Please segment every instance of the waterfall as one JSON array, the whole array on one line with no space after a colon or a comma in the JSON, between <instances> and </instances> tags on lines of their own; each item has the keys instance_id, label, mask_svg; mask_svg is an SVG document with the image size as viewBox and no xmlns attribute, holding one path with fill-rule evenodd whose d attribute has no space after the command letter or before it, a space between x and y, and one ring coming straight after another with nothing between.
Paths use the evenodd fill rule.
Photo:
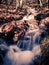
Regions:
<instances>
[{"instance_id":1,"label":"waterfall","mask_svg":"<svg viewBox=\"0 0 49 65\"><path fill-rule=\"evenodd\" d=\"M3 44L3 45L0 45L0 49L1 51L0 52L1 54L0 54L0 58L2 58L3 59L3 65L33 65L36 64L36 62L38 62L41 53L40 42L41 42L42 36L41 37L42 33L44 33L45 32L45 27L43 28L42 25L38 26L37 22L35 22L34 17L36 15L36 12L34 12L35 10L32 9L29 10L30 11L30 13L28 13L29 14L32 13L32 15L26 16L23 17L23 20L26 20L28 23L29 24L29 29L25 32L25 36L22 38L18 40L18 42L15 44L14 45L9 45L9 46L6 45L6 42L4 40L0 39L0 44ZM3 56L3 51L5 56ZM0 27L0 31L2 31ZM33 14L33 13L35 13ZM7 52L5 53L5 52ZM35 14L35 15L34 15Z\"/></svg>"},{"instance_id":2,"label":"waterfall","mask_svg":"<svg viewBox=\"0 0 49 65\"><path fill-rule=\"evenodd\" d=\"M31 51L27 50L25 51L21 51L17 46L13 45L12 45L8 47L4 45L0 45L1 48L2 46L2 49L5 49L1 51L5 52L5 51L7 52L3 54L5 54L5 58L3 55L3 65L6 65L4 64L9 65L35 65L33 64L37 61L38 63L37 57L39 60L38 56L39 58L41 51L40 46L35 46L33 50ZM16 51L14 51L15 48ZM20 51L17 51L18 50Z\"/></svg>"},{"instance_id":3,"label":"waterfall","mask_svg":"<svg viewBox=\"0 0 49 65\"><path fill-rule=\"evenodd\" d=\"M33 50L31 49L35 46L33 45L38 45L39 44L40 46L41 36L42 33L39 27L34 20L31 20L30 23L28 21L29 27L29 28L25 34L24 38L18 41L17 45L23 49L21 50Z\"/></svg>"},{"instance_id":4,"label":"waterfall","mask_svg":"<svg viewBox=\"0 0 49 65\"><path fill-rule=\"evenodd\" d=\"M6 65L35 65L36 64L35 62L37 62L38 63L38 61L40 59L40 54L41 54L40 41L41 40L41 34L43 33L41 32L40 28L36 24L35 25L34 24L32 26L30 25L30 26L27 32L26 33L25 35L24 38L21 39L18 41L17 46L16 45L9 46L9 48L11 50L7 51L7 53L6 56L2 58L4 59L4 62L3 65L7 64ZM19 46L17 47L17 46ZM19 48L19 47L21 47ZM20 48L22 48L20 49Z\"/></svg>"}]
</instances>

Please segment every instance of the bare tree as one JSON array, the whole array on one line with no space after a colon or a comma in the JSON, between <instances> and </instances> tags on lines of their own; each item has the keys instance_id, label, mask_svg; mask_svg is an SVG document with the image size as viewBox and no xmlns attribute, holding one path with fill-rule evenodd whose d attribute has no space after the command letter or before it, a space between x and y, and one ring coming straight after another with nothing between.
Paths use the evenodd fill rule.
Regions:
<instances>
[{"instance_id":1,"label":"bare tree","mask_svg":"<svg viewBox=\"0 0 49 65\"><path fill-rule=\"evenodd\" d=\"M48 0L39 0L41 8L42 7L43 7L47 6Z\"/></svg>"},{"instance_id":2,"label":"bare tree","mask_svg":"<svg viewBox=\"0 0 49 65\"><path fill-rule=\"evenodd\" d=\"M23 5L23 0L16 0L16 11L19 7L21 9Z\"/></svg>"}]
</instances>

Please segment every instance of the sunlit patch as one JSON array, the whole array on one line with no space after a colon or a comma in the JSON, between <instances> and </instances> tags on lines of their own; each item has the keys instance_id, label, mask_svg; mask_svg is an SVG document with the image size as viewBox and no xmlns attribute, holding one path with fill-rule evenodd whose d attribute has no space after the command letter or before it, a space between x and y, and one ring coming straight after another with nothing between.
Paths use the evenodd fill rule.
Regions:
<instances>
[{"instance_id":1,"label":"sunlit patch","mask_svg":"<svg viewBox=\"0 0 49 65\"><path fill-rule=\"evenodd\" d=\"M38 14L36 10L29 7L26 7L27 11L27 15L23 17L23 20L33 20L34 19L34 15L35 16ZM30 16L30 14L31 14L31 15Z\"/></svg>"},{"instance_id":2,"label":"sunlit patch","mask_svg":"<svg viewBox=\"0 0 49 65\"><path fill-rule=\"evenodd\" d=\"M32 19L33 21L34 17L33 15L28 15L30 16L25 16L24 15L23 20L31 20Z\"/></svg>"}]
</instances>

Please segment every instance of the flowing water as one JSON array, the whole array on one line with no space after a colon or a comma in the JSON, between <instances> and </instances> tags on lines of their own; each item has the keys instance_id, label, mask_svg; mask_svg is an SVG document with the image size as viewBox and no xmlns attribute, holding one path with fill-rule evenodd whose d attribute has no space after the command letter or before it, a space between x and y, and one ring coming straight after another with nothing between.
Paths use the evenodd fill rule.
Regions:
<instances>
[{"instance_id":1,"label":"flowing water","mask_svg":"<svg viewBox=\"0 0 49 65\"><path fill-rule=\"evenodd\" d=\"M27 20L28 21L29 20L31 22L28 22L29 26L29 28L25 34L24 38L19 40L17 44L21 49L22 47L22 50L32 50L34 46L39 45L40 45L40 44L42 37L41 35L44 34L45 30L42 29L42 25L40 26L39 27L37 23L36 25L37 21L36 23L33 17L30 17L35 15L30 15L27 17L28 16L24 16L23 20Z\"/></svg>"},{"instance_id":2,"label":"flowing water","mask_svg":"<svg viewBox=\"0 0 49 65\"><path fill-rule=\"evenodd\" d=\"M34 16L33 15L30 15L27 19L26 16L23 18L23 20L30 20L30 23L28 22L29 25L29 29L26 31L25 36L19 40L18 39L17 46L15 46L13 45L13 46L9 46L9 48L10 49L6 55L5 58L3 57L4 58L4 64L3 65L7 64L6 65L34 65L34 60L35 62L37 61L37 58L38 58L41 52L40 43L41 42L42 36L41 36L45 31L42 28L39 28L42 27L42 26L39 27L36 23L35 21L33 22L34 19ZM29 64L29 63L33 63L33 64ZM33 19L32 16L33 16ZM13 52L13 51L15 51ZM35 23L35 24L34 23ZM4 41L3 41L4 42ZM1 42L2 43L2 42ZM36 61L35 61L36 60Z\"/></svg>"}]
</instances>

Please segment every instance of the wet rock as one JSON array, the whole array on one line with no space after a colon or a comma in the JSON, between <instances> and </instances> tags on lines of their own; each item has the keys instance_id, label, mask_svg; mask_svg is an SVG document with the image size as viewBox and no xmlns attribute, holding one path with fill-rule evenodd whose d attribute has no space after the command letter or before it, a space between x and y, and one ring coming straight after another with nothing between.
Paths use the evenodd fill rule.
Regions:
<instances>
[{"instance_id":1,"label":"wet rock","mask_svg":"<svg viewBox=\"0 0 49 65\"><path fill-rule=\"evenodd\" d=\"M15 20L20 20L24 17L21 15L14 15L11 17Z\"/></svg>"},{"instance_id":2,"label":"wet rock","mask_svg":"<svg viewBox=\"0 0 49 65\"><path fill-rule=\"evenodd\" d=\"M0 33L8 33L9 32L14 28L15 24L14 22L9 22L11 23L6 23L2 25L1 25L0 29Z\"/></svg>"},{"instance_id":3,"label":"wet rock","mask_svg":"<svg viewBox=\"0 0 49 65\"><path fill-rule=\"evenodd\" d=\"M47 18L45 17L49 17L49 13L43 14L45 13L40 13L36 15L35 18L36 20L41 21L41 20Z\"/></svg>"},{"instance_id":4,"label":"wet rock","mask_svg":"<svg viewBox=\"0 0 49 65\"><path fill-rule=\"evenodd\" d=\"M13 38L14 42L17 42L18 40L19 39L25 35L25 32L22 30L18 31L20 32L15 31L14 33L14 37Z\"/></svg>"},{"instance_id":5,"label":"wet rock","mask_svg":"<svg viewBox=\"0 0 49 65\"><path fill-rule=\"evenodd\" d=\"M42 18L46 16L43 14L38 14L39 15L35 16L35 19L41 21L41 19L44 19Z\"/></svg>"},{"instance_id":6,"label":"wet rock","mask_svg":"<svg viewBox=\"0 0 49 65\"><path fill-rule=\"evenodd\" d=\"M10 14L4 14L0 16L0 24L9 22L15 20L20 20L24 17L22 15Z\"/></svg>"},{"instance_id":7,"label":"wet rock","mask_svg":"<svg viewBox=\"0 0 49 65\"><path fill-rule=\"evenodd\" d=\"M26 32L29 26L28 23L27 23L24 21L20 21L20 24L19 22L11 21L13 22L9 22L4 24L0 26L0 35L2 34L2 36L1 35L0 37L6 37L4 38L11 39L12 38L15 42L18 41L19 38L24 36L25 34L25 30Z\"/></svg>"},{"instance_id":8,"label":"wet rock","mask_svg":"<svg viewBox=\"0 0 49 65\"><path fill-rule=\"evenodd\" d=\"M21 21L20 22L19 24L18 22L18 29L15 30L14 34L14 38L13 39L15 40L24 36L26 31L27 31L28 27L29 27L28 23L24 21L25 22Z\"/></svg>"},{"instance_id":9,"label":"wet rock","mask_svg":"<svg viewBox=\"0 0 49 65\"><path fill-rule=\"evenodd\" d=\"M1 5L2 0L0 2Z\"/></svg>"},{"instance_id":10,"label":"wet rock","mask_svg":"<svg viewBox=\"0 0 49 65\"><path fill-rule=\"evenodd\" d=\"M49 17L47 17L40 22L45 25L45 24L49 23Z\"/></svg>"},{"instance_id":11,"label":"wet rock","mask_svg":"<svg viewBox=\"0 0 49 65\"><path fill-rule=\"evenodd\" d=\"M39 26L41 28L47 32L48 34L49 32L49 17L46 17L46 18L42 20Z\"/></svg>"},{"instance_id":12,"label":"wet rock","mask_svg":"<svg viewBox=\"0 0 49 65\"><path fill-rule=\"evenodd\" d=\"M40 64L38 65L49 65L49 43L45 43L47 44L43 44L41 47L42 51L41 52L41 57Z\"/></svg>"}]
</instances>

